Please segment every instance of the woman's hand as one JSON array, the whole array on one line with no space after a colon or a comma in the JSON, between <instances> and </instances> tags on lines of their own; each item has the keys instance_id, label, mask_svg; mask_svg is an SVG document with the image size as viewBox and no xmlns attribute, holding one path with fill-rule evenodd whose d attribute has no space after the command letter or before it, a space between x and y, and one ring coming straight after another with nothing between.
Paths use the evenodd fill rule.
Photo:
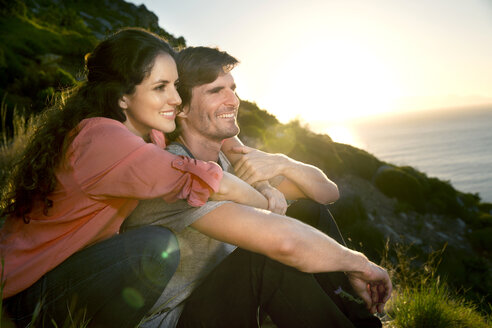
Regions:
<instances>
[{"instance_id":1,"label":"woman's hand","mask_svg":"<svg viewBox=\"0 0 492 328\"><path fill-rule=\"evenodd\" d=\"M268 201L268 210L281 215L285 215L287 208L287 203L284 194L277 189L271 186L269 182L265 180L266 181L261 181L254 184L255 189L259 191Z\"/></svg>"}]
</instances>

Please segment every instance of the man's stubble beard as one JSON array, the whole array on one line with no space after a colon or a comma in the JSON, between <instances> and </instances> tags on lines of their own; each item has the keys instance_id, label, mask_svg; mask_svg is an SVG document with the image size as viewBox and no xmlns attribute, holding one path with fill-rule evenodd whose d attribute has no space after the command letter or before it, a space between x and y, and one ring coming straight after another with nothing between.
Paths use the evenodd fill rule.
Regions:
<instances>
[{"instance_id":1,"label":"man's stubble beard","mask_svg":"<svg viewBox=\"0 0 492 328\"><path fill-rule=\"evenodd\" d=\"M221 129L219 124L219 128L214 131L210 131L212 126L211 121L206 118L208 117L201 117L200 122L200 127L198 130L200 134L208 138L217 142L221 142L226 139L233 137L239 134L240 130L237 121L237 117L234 121L233 127L225 129Z\"/></svg>"}]
</instances>

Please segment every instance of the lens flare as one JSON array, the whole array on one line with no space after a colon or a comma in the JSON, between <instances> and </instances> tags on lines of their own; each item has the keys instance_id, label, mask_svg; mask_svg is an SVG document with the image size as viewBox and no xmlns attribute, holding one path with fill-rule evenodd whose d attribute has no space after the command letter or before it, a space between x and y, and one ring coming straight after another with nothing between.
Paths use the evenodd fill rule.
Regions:
<instances>
[{"instance_id":1,"label":"lens flare","mask_svg":"<svg viewBox=\"0 0 492 328\"><path fill-rule=\"evenodd\" d=\"M137 309L143 307L145 302L143 297L136 289L129 287L125 288L124 288L122 292L122 296L126 303L132 307Z\"/></svg>"}]
</instances>

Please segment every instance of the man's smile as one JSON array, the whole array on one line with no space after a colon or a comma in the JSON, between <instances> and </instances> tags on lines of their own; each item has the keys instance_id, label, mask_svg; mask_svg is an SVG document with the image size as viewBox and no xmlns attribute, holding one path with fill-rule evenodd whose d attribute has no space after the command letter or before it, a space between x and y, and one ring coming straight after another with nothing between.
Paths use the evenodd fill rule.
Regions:
<instances>
[{"instance_id":1,"label":"man's smile","mask_svg":"<svg viewBox=\"0 0 492 328\"><path fill-rule=\"evenodd\" d=\"M235 118L235 113L228 113L224 114L218 115L219 118Z\"/></svg>"}]
</instances>

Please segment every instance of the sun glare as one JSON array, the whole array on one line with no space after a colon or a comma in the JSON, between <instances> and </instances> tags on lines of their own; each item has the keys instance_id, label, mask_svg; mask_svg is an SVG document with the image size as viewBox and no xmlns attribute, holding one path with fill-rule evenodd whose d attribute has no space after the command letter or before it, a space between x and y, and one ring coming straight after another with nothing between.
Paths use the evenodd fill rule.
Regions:
<instances>
[{"instance_id":1,"label":"sun glare","mask_svg":"<svg viewBox=\"0 0 492 328\"><path fill-rule=\"evenodd\" d=\"M269 78L271 82L268 95L262 102L270 110L282 121L287 121L299 115L307 122L341 122L356 118L389 112L394 108L397 99L401 96L399 81L394 75L389 63L368 47L349 39L332 39L319 41L301 51L293 52L277 65L277 69Z\"/></svg>"},{"instance_id":2,"label":"sun glare","mask_svg":"<svg viewBox=\"0 0 492 328\"><path fill-rule=\"evenodd\" d=\"M338 124L323 128L316 132L324 133L330 136L333 141L340 143L347 144L351 145L355 147L361 148L362 145L358 137L354 131L347 126L342 124Z\"/></svg>"}]
</instances>

